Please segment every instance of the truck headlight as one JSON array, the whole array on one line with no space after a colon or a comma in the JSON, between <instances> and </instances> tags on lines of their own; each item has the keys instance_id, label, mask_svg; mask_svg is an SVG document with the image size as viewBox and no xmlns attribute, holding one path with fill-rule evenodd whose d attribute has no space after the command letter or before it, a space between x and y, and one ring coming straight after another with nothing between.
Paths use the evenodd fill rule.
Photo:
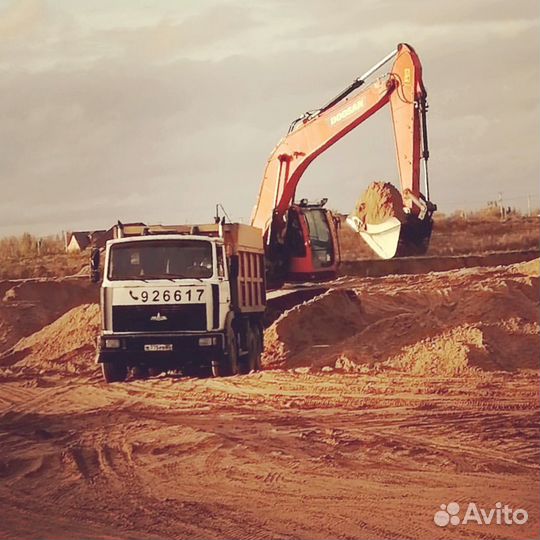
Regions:
<instances>
[{"instance_id":1,"label":"truck headlight","mask_svg":"<svg viewBox=\"0 0 540 540\"><path fill-rule=\"evenodd\" d=\"M215 345L216 341L216 338L214 337L200 337L198 341L199 346L210 346Z\"/></svg>"},{"instance_id":2,"label":"truck headlight","mask_svg":"<svg viewBox=\"0 0 540 540\"><path fill-rule=\"evenodd\" d=\"M113 338L109 338L104 340L104 342L105 348L114 349L120 348L121 344L120 339Z\"/></svg>"}]
</instances>

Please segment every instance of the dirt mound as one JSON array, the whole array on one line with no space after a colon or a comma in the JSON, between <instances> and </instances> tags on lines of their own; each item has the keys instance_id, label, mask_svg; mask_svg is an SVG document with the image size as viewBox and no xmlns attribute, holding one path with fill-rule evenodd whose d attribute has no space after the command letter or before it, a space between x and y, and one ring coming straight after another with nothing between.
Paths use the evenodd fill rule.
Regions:
<instances>
[{"instance_id":1,"label":"dirt mound","mask_svg":"<svg viewBox=\"0 0 540 540\"><path fill-rule=\"evenodd\" d=\"M398 281L391 277L365 281L365 285L355 290L358 296L353 303L349 293L338 289L283 314L266 332L265 366L293 368L300 366L355 371L394 369L416 374L456 375L466 370L503 371L539 368L537 354L540 345L539 279L525 274L523 269L517 275L513 267L488 270L483 275L476 269L411 277L407 280Z\"/></svg>"},{"instance_id":2,"label":"dirt mound","mask_svg":"<svg viewBox=\"0 0 540 540\"><path fill-rule=\"evenodd\" d=\"M51 321L51 320L46 312L33 304L19 305L5 305L0 302L0 352L7 349L19 340L20 338L31 334Z\"/></svg>"},{"instance_id":3,"label":"dirt mound","mask_svg":"<svg viewBox=\"0 0 540 540\"><path fill-rule=\"evenodd\" d=\"M376 224L380 224L393 217L397 217L402 223L405 219L405 215L403 209L403 202L401 194L395 186L387 182L374 182L370 184L356 204L354 213L363 223Z\"/></svg>"},{"instance_id":4,"label":"dirt mound","mask_svg":"<svg viewBox=\"0 0 540 540\"><path fill-rule=\"evenodd\" d=\"M512 268L518 272L528 276L535 277L540 277L540 257L527 262L519 263L512 265Z\"/></svg>"},{"instance_id":5,"label":"dirt mound","mask_svg":"<svg viewBox=\"0 0 540 540\"><path fill-rule=\"evenodd\" d=\"M304 365L309 362L305 356L318 349L325 349L354 334L365 324L365 317L359 299L353 291L341 289L331 289L325 293L305 303L298 305L281 315L265 332L265 350L262 360L264 367L294 367Z\"/></svg>"},{"instance_id":6,"label":"dirt mound","mask_svg":"<svg viewBox=\"0 0 540 540\"><path fill-rule=\"evenodd\" d=\"M7 253L0 253L0 280L8 280L36 278L60 278L73 275L79 272L84 266L88 264L88 252L81 252L75 253L64 253L30 254L27 256L8 256ZM85 274L89 277L89 272Z\"/></svg>"},{"instance_id":7,"label":"dirt mound","mask_svg":"<svg viewBox=\"0 0 540 540\"><path fill-rule=\"evenodd\" d=\"M97 302L99 291L97 287L86 279L59 279L55 280L32 280L17 282L10 281L0 282L0 353L6 350L23 337L28 336L50 323L74 307L82 304Z\"/></svg>"},{"instance_id":8,"label":"dirt mound","mask_svg":"<svg viewBox=\"0 0 540 540\"><path fill-rule=\"evenodd\" d=\"M538 324L526 324L520 319L512 319L496 325L468 325L458 326L448 331L405 348L394 358L387 362L388 366L416 374L457 375L471 369L479 369L485 371L514 371L519 368L538 368L537 350L539 330Z\"/></svg>"},{"instance_id":9,"label":"dirt mound","mask_svg":"<svg viewBox=\"0 0 540 540\"><path fill-rule=\"evenodd\" d=\"M2 300L4 303L27 302L38 303L46 305L50 310L60 310L65 309L65 306L75 302L84 303L98 298L99 291L98 287L87 279L56 279L54 280L30 280L18 282L5 282L1 285L5 288Z\"/></svg>"},{"instance_id":10,"label":"dirt mound","mask_svg":"<svg viewBox=\"0 0 540 540\"><path fill-rule=\"evenodd\" d=\"M100 319L99 314L99 304L85 304L72 309L55 321L30 336L23 338L14 346L0 357L0 365L5 366L10 370L29 375L46 375L59 373L90 374L96 371L96 365L94 361L96 337L99 332Z\"/></svg>"}]
</instances>

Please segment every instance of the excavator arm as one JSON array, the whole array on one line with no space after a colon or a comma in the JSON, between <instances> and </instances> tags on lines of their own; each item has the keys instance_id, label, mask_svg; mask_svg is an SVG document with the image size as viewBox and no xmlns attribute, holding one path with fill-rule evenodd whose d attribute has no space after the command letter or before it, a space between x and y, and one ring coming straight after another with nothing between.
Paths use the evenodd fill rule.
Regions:
<instances>
[{"instance_id":1,"label":"excavator arm","mask_svg":"<svg viewBox=\"0 0 540 540\"><path fill-rule=\"evenodd\" d=\"M413 48L401 43L395 50L360 77L322 108L307 113L292 123L288 134L282 139L269 157L259 195L252 217L252 225L263 229L268 243L282 235L286 225L287 212L294 200L297 185L306 169L314 159L387 104L391 106L401 187L404 204L411 215L425 214L427 209L425 203L426 199L420 192L420 159L424 158L426 184L427 180L427 159L429 155L427 148L426 104L426 92L423 84L421 63ZM367 78L393 58L392 70L386 75L376 80L360 91Z\"/></svg>"}]
</instances>

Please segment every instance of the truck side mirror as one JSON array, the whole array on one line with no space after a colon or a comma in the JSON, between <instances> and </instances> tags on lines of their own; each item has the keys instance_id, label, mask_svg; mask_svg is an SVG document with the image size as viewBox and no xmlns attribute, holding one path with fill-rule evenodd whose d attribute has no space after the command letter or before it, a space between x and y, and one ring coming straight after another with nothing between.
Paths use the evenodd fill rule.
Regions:
<instances>
[{"instance_id":1,"label":"truck side mirror","mask_svg":"<svg viewBox=\"0 0 540 540\"><path fill-rule=\"evenodd\" d=\"M100 263L100 252L99 248L92 248L90 259L90 279L92 283L97 283L101 280Z\"/></svg>"},{"instance_id":2,"label":"truck side mirror","mask_svg":"<svg viewBox=\"0 0 540 540\"><path fill-rule=\"evenodd\" d=\"M236 280L238 278L239 270L239 262L238 255L234 255L230 257L229 274L230 279Z\"/></svg>"}]
</instances>

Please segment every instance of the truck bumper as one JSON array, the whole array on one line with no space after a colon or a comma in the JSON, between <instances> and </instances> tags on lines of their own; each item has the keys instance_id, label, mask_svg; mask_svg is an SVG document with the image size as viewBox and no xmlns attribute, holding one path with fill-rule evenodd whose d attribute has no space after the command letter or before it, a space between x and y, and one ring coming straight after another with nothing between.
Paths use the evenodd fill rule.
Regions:
<instances>
[{"instance_id":1,"label":"truck bumper","mask_svg":"<svg viewBox=\"0 0 540 540\"><path fill-rule=\"evenodd\" d=\"M225 345L225 337L223 333L213 333L179 334L170 334L166 335L160 334L111 334L101 335L98 339L96 362L100 363L107 362L124 362L130 365L144 364L150 366L157 364L165 364L181 366L196 363L203 364L210 363L212 359L223 353Z\"/></svg>"}]
</instances>

